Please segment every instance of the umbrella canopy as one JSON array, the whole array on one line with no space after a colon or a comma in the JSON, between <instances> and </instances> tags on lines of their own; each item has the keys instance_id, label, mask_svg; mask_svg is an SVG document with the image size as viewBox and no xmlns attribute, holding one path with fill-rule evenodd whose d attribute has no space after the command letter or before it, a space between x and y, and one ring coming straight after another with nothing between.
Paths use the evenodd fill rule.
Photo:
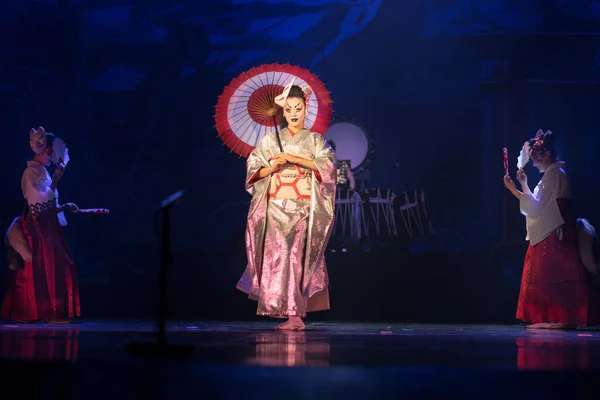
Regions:
<instances>
[{"instance_id":1,"label":"umbrella canopy","mask_svg":"<svg viewBox=\"0 0 600 400\"><path fill-rule=\"evenodd\" d=\"M305 128L311 131L324 134L330 123L332 111L332 101L324 84L314 75L307 70L300 67L287 64L265 64L242 73L231 81L219 97L214 118L218 135L229 149L242 157L247 158L252 151L266 134L274 130L273 110L277 110L276 119L279 125L281 116L280 107L275 104L275 98L283 91L285 86L295 78L295 84L301 87L309 85L313 90L309 97L305 124Z\"/></svg>"}]
</instances>

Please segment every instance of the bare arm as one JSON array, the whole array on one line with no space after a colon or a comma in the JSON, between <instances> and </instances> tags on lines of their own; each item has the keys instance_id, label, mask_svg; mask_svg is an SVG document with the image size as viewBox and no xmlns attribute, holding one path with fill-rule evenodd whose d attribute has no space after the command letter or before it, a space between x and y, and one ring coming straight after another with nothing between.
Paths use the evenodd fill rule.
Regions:
<instances>
[{"instance_id":1,"label":"bare arm","mask_svg":"<svg viewBox=\"0 0 600 400\"><path fill-rule=\"evenodd\" d=\"M257 180L263 179L267 177L273 173L278 171L281 167L282 165L286 163L285 159L281 157L277 157L273 160L273 164L269 167L264 167L258 170L257 176Z\"/></svg>"},{"instance_id":2,"label":"bare arm","mask_svg":"<svg viewBox=\"0 0 600 400\"><path fill-rule=\"evenodd\" d=\"M313 170L317 170L317 167L314 161L312 160L299 157L296 157L294 164L296 164L302 167Z\"/></svg>"},{"instance_id":3,"label":"bare arm","mask_svg":"<svg viewBox=\"0 0 600 400\"><path fill-rule=\"evenodd\" d=\"M517 178L518 180L521 185L522 193L527 194L533 194L528 185L527 178L526 174L525 174L523 169L520 169L517 173Z\"/></svg>"},{"instance_id":4,"label":"bare arm","mask_svg":"<svg viewBox=\"0 0 600 400\"><path fill-rule=\"evenodd\" d=\"M504 184L507 189L518 199L520 200L522 194L523 193L516 189L515 184L510 177L508 175L504 177Z\"/></svg>"},{"instance_id":5,"label":"bare arm","mask_svg":"<svg viewBox=\"0 0 600 400\"><path fill-rule=\"evenodd\" d=\"M268 176L272 174L274 171L272 167L267 167L269 168L262 167L258 172L258 177L259 179L263 179Z\"/></svg>"}]
</instances>

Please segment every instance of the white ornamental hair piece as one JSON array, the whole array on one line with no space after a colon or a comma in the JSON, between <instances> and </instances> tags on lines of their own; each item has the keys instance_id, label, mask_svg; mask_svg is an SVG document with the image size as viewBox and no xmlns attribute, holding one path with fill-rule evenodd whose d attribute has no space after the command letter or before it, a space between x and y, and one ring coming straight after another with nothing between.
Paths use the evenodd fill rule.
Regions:
<instances>
[{"instance_id":1,"label":"white ornamental hair piece","mask_svg":"<svg viewBox=\"0 0 600 400\"><path fill-rule=\"evenodd\" d=\"M536 133L534 139L525 142L521 150L517 160L517 169L523 169L530 160L530 155L532 148L532 143L535 144L537 143L543 145L542 137L544 133L542 129L539 129ZM545 134L550 134L552 133L549 129Z\"/></svg>"},{"instance_id":2,"label":"white ornamental hair piece","mask_svg":"<svg viewBox=\"0 0 600 400\"><path fill-rule=\"evenodd\" d=\"M291 82L287 85L285 87L283 91L280 95L275 98L275 103L281 107L283 108L285 106L285 102L288 96L292 86L293 86L296 78L294 77Z\"/></svg>"},{"instance_id":3,"label":"white ornamental hair piece","mask_svg":"<svg viewBox=\"0 0 600 400\"><path fill-rule=\"evenodd\" d=\"M47 145L47 136L44 128L41 126L36 129L32 128L29 133L30 139L29 137L30 145L31 149L36 153L41 153L46 149Z\"/></svg>"},{"instance_id":4,"label":"white ornamental hair piece","mask_svg":"<svg viewBox=\"0 0 600 400\"><path fill-rule=\"evenodd\" d=\"M286 85L282 93L276 97L274 101L278 105L283 108L285 106L285 102L289 95L291 88L294 84L296 77L294 77L290 83ZM308 101L313 92L312 88L307 85L301 88L304 94L306 103L308 103Z\"/></svg>"},{"instance_id":5,"label":"white ornamental hair piece","mask_svg":"<svg viewBox=\"0 0 600 400\"><path fill-rule=\"evenodd\" d=\"M537 139L541 137L541 136L545 134L544 133L542 129L539 129L536 133L535 138ZM548 131L546 132L550 132L550 133L552 132Z\"/></svg>"},{"instance_id":6,"label":"white ornamental hair piece","mask_svg":"<svg viewBox=\"0 0 600 400\"><path fill-rule=\"evenodd\" d=\"M307 85L307 86L302 87L302 91L304 92L305 98L305 102L308 104L309 99L313 92L312 88L311 87Z\"/></svg>"}]
</instances>

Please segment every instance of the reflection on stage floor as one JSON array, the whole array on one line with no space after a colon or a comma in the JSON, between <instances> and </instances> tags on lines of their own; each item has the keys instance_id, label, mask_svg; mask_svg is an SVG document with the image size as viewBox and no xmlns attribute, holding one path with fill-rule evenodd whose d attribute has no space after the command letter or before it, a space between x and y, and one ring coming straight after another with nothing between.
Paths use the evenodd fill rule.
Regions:
<instances>
[{"instance_id":1,"label":"reflection on stage floor","mask_svg":"<svg viewBox=\"0 0 600 400\"><path fill-rule=\"evenodd\" d=\"M275 323L262 320L255 322L182 322L169 324L169 340L173 343L194 344L195 355L182 359L133 358L125 349L131 341L151 341L154 337L154 325L148 322L80 321L67 325L3 323L0 327L0 371L3 381L25 376L41 391L71 398L102 398L101 394L121 398L138 398L152 392L159 398L183 398L189 395L216 395L220 397L269 398L278 396L279 391L294 392L285 398L322 398L339 394L364 398L397 395L425 398L436 393L459 394L469 397L473 393L480 393L480 398L518 397L540 393L550 393L550 398L567 393L572 394L598 385L596 375L600 370L600 331L585 329L570 331L533 331L521 326L328 323L308 323L304 332L277 332L272 330Z\"/></svg>"}]
</instances>

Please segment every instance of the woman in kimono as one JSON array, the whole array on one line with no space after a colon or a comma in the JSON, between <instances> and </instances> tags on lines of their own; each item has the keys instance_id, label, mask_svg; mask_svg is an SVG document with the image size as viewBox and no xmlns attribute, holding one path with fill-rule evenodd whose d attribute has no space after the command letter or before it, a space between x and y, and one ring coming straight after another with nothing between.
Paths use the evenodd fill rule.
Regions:
<instances>
[{"instance_id":1,"label":"woman in kimono","mask_svg":"<svg viewBox=\"0 0 600 400\"><path fill-rule=\"evenodd\" d=\"M61 159L51 179L46 169L53 163L55 136L50 133L46 133L43 127L30 130L29 138L30 146L35 154L33 160L28 162L22 177L22 191L26 202L22 224L22 231L29 245L30 257L22 254L23 262L22 267L16 268L5 295L1 311L1 318L25 322L41 320L52 323L68 323L71 319L80 315L79 291L73 262L69 253L65 233L59 221L59 216L64 221L63 210L77 211L77 206L71 203L59 206L57 186L64 172L64 166Z\"/></svg>"},{"instance_id":2,"label":"woman in kimono","mask_svg":"<svg viewBox=\"0 0 600 400\"><path fill-rule=\"evenodd\" d=\"M258 302L257 315L288 319L276 329L285 330L303 330L305 326L302 319L309 312L329 309L328 277L324 254L331 233L334 211L336 183L336 172L335 157L321 135L305 129L304 122L307 110L307 90L293 85L293 80L275 100L283 110L282 131L267 134L249 156L247 163L246 189L252 196L246 231L247 267L236 287Z\"/></svg>"},{"instance_id":3,"label":"woman in kimono","mask_svg":"<svg viewBox=\"0 0 600 400\"><path fill-rule=\"evenodd\" d=\"M517 190L514 183L509 176L504 176L504 184L520 202L521 213L526 217L527 239L530 243L525 258L516 318L532 324L527 328L538 329L563 329L589 325L596 312L594 305L590 300L590 279L581 261L578 249L576 222L572 205L570 184L564 169L564 163L558 161L552 132L538 131L537 136L524 146L530 148L530 156L534 166L544 175L532 193L529 187L526 175L522 168L517 171L517 178L521 185L522 191Z\"/></svg>"}]
</instances>

